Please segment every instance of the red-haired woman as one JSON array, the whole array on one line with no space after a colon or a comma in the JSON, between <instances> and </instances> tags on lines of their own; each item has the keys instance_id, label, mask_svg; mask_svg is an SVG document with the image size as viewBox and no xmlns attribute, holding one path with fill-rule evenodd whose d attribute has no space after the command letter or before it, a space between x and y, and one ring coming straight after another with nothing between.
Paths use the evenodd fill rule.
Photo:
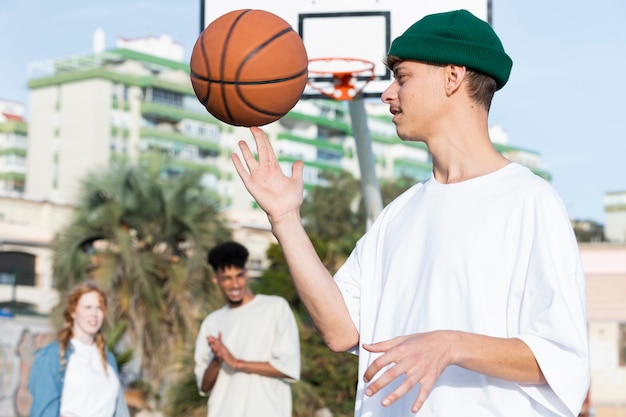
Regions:
<instances>
[{"instance_id":1,"label":"red-haired woman","mask_svg":"<svg viewBox=\"0 0 626 417\"><path fill-rule=\"evenodd\" d=\"M124 397L114 356L106 348L102 328L106 310L106 296L100 288L91 282L85 282L78 285L68 296L64 316L67 325L58 332L58 339L37 352L33 363L28 386L33 398L30 417L127 417L129 413Z\"/></svg>"}]
</instances>

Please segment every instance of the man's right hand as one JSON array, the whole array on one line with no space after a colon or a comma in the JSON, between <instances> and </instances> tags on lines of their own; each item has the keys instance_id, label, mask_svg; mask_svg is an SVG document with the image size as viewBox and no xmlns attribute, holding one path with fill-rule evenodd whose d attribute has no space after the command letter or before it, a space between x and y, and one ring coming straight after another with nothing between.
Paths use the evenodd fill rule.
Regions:
<instances>
[{"instance_id":1,"label":"man's right hand","mask_svg":"<svg viewBox=\"0 0 626 417\"><path fill-rule=\"evenodd\" d=\"M228 348L223 344L222 339L222 335L220 331L217 337L209 336L207 338L208 343L214 354L216 359L221 362L225 362L228 366L234 369L237 360L232 354Z\"/></svg>"},{"instance_id":2,"label":"man's right hand","mask_svg":"<svg viewBox=\"0 0 626 417\"><path fill-rule=\"evenodd\" d=\"M246 165L245 168L238 154L233 154L232 159L234 166L248 191L267 214L271 222L277 221L287 214L299 213L300 207L303 201L304 189L302 175L304 165L302 161L297 161L293 163L291 177L286 176L281 169L273 149L264 131L257 127L251 127L250 130L254 137L258 154L258 162L255 158L251 150L245 141L239 141L239 147Z\"/></svg>"}]
</instances>

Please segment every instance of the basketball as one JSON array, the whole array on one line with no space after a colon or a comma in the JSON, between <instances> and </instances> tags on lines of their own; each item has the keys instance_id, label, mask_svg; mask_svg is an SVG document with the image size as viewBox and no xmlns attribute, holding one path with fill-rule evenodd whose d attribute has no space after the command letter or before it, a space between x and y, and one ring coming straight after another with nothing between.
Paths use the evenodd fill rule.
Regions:
<instances>
[{"instance_id":1,"label":"basketball","mask_svg":"<svg viewBox=\"0 0 626 417\"><path fill-rule=\"evenodd\" d=\"M190 60L190 77L196 97L214 117L228 124L236 126L261 126L278 120L294 107L301 97L307 82L308 72L308 58L302 39L284 19L267 11L255 9L243 9L229 12L212 21L202 32L195 43Z\"/></svg>"}]
</instances>

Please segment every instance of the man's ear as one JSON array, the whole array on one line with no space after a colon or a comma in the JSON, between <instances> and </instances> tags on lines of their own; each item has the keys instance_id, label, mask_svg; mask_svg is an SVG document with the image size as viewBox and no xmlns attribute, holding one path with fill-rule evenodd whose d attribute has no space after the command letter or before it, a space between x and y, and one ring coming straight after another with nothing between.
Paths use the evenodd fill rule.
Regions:
<instances>
[{"instance_id":1,"label":"man's ear","mask_svg":"<svg viewBox=\"0 0 626 417\"><path fill-rule=\"evenodd\" d=\"M447 95L451 95L459 89L466 74L466 67L452 64L449 64L444 67L445 84L445 88Z\"/></svg>"},{"instance_id":2,"label":"man's ear","mask_svg":"<svg viewBox=\"0 0 626 417\"><path fill-rule=\"evenodd\" d=\"M218 284L217 276L214 274L211 275L212 282L216 285Z\"/></svg>"}]
</instances>

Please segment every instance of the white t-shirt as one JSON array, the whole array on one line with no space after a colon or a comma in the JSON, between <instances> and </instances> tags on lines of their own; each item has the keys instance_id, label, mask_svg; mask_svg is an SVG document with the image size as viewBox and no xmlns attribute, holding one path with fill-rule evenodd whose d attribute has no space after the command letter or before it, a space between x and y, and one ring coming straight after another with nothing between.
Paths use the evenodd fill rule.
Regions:
<instances>
[{"instance_id":1,"label":"white t-shirt","mask_svg":"<svg viewBox=\"0 0 626 417\"><path fill-rule=\"evenodd\" d=\"M208 417L256 417L261 416L292 417L292 397L290 383L300 379L300 350L298 328L287 301L280 297L259 294L247 303L233 309L227 305L207 316L201 325L195 348L195 375L200 389L205 371L214 356L207 342L207 336L217 337L221 331L223 343L236 358L246 361L267 362L290 378L286 379L269 377L251 373L233 371L224 363L208 399Z\"/></svg>"},{"instance_id":2,"label":"white t-shirt","mask_svg":"<svg viewBox=\"0 0 626 417\"><path fill-rule=\"evenodd\" d=\"M549 184L519 164L512 163L493 173L456 184L440 184L432 177L424 183L415 185L386 207L335 276L353 320L360 334L360 343L380 342L398 336L444 329L458 330L497 337L518 337L530 347L550 385L522 385L490 377L454 366L448 367L440 377L418 415L422 417L493 416L576 416L588 389L589 369L584 276L573 231L561 201ZM399 380L371 398L364 395L363 373L377 356L357 347L354 352L359 354L359 376L355 417L413 416L410 409L417 395L419 385L388 408L380 406L381 399L398 385Z\"/></svg>"},{"instance_id":3,"label":"white t-shirt","mask_svg":"<svg viewBox=\"0 0 626 417\"><path fill-rule=\"evenodd\" d=\"M71 343L73 350L69 357L63 387L60 410L60 415L64 417L113 417L116 407L116 401L120 388L120 383L114 369L107 363L107 374L105 374L100 353L95 344L88 345L76 339L71 339Z\"/></svg>"}]
</instances>

